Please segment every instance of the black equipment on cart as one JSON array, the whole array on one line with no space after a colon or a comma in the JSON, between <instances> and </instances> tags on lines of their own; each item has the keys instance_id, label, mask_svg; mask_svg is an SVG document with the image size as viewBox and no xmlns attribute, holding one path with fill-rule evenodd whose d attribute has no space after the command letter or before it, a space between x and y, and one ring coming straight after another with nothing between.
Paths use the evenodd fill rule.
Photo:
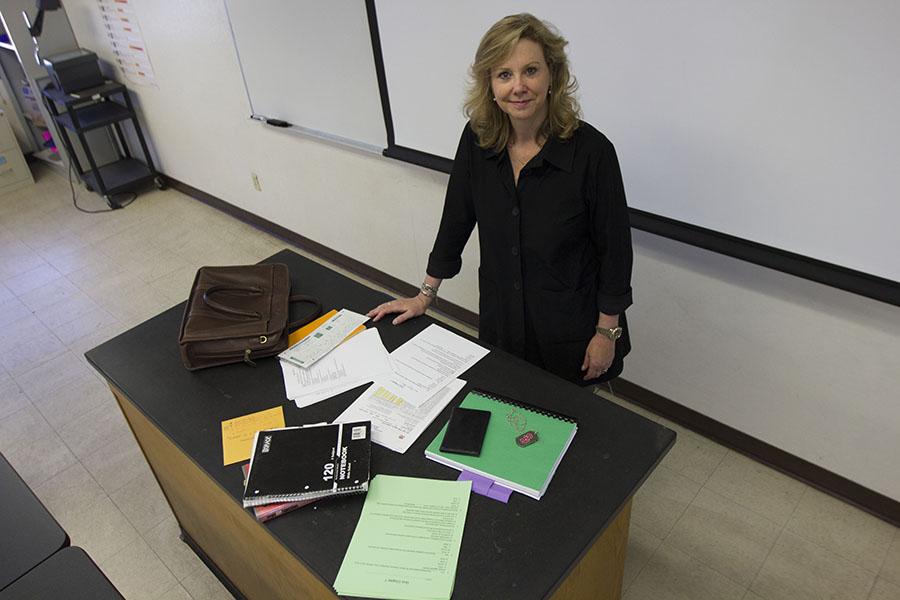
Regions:
<instances>
[{"instance_id":1,"label":"black equipment on cart","mask_svg":"<svg viewBox=\"0 0 900 600\"><path fill-rule=\"evenodd\" d=\"M54 81L40 80L44 102L57 125L65 149L73 166L89 191L97 191L112 209L120 207L112 196L134 190L150 182L160 189L165 189L166 184L155 168L127 88L122 84L108 80L98 86L69 92L60 89ZM103 127L110 127L115 131L117 160L104 165L97 165L85 133ZM124 121L130 120L144 157L143 161L133 157L121 126ZM77 136L90 167L85 171L78 159L68 132L72 132ZM74 72L89 78L90 74L85 75L84 66L77 57L71 57L68 61L62 61L63 69L74 68ZM66 86L67 76L63 75L59 80ZM69 64L72 58L77 61L73 64ZM64 107L64 111L59 111L59 105Z\"/></svg>"},{"instance_id":2,"label":"black equipment on cart","mask_svg":"<svg viewBox=\"0 0 900 600\"><path fill-rule=\"evenodd\" d=\"M101 72L97 55L92 51L79 48L75 50L42 58L42 63L50 75L57 89L67 94L102 85L106 81Z\"/></svg>"}]
</instances>

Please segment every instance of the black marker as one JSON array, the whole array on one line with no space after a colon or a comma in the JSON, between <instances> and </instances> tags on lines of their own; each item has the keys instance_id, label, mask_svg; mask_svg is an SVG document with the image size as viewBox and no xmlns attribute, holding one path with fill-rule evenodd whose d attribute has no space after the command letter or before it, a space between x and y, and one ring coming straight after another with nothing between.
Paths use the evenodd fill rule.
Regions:
<instances>
[{"instance_id":1,"label":"black marker","mask_svg":"<svg viewBox=\"0 0 900 600\"><path fill-rule=\"evenodd\" d=\"M265 122L269 125L282 128L286 128L292 125L288 122L283 120L277 119L273 119L267 118Z\"/></svg>"}]
</instances>

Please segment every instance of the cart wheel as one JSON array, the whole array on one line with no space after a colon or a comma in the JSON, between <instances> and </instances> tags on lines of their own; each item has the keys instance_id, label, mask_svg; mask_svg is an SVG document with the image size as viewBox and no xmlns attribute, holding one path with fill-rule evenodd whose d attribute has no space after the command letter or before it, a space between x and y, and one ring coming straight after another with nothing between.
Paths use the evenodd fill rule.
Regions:
<instances>
[{"instance_id":1,"label":"cart wheel","mask_svg":"<svg viewBox=\"0 0 900 600\"><path fill-rule=\"evenodd\" d=\"M115 209L118 208L117 204L113 201L111 196L107 194L104 198L107 204L111 209Z\"/></svg>"},{"instance_id":2,"label":"cart wheel","mask_svg":"<svg viewBox=\"0 0 900 600\"><path fill-rule=\"evenodd\" d=\"M93 192L94 190L92 186L86 183L84 185L86 190L89 192Z\"/></svg>"},{"instance_id":3,"label":"cart wheel","mask_svg":"<svg viewBox=\"0 0 900 600\"><path fill-rule=\"evenodd\" d=\"M163 178L159 176L154 177L154 182L158 190L163 190L167 189L168 185L167 184Z\"/></svg>"}]
</instances>

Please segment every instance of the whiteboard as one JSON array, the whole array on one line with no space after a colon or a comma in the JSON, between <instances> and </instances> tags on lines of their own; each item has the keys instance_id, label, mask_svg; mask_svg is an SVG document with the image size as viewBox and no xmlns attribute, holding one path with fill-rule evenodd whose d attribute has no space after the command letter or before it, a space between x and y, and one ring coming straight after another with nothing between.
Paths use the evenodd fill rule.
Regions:
<instances>
[{"instance_id":1,"label":"whiteboard","mask_svg":"<svg viewBox=\"0 0 900 600\"><path fill-rule=\"evenodd\" d=\"M900 184L900 78L897 71L900 42L900 1L870 0L855 4L839 0L747 1L672 0L577 0L417 2L413 0L378 0L376 6L396 145L452 159L465 118L461 111L468 70L481 35L501 16L526 11L555 24L570 42L569 55L580 84L579 96L586 120L608 135L616 146L622 166L630 207L895 281L900 281L900 203L896 200Z\"/></svg>"},{"instance_id":2,"label":"whiteboard","mask_svg":"<svg viewBox=\"0 0 900 600\"><path fill-rule=\"evenodd\" d=\"M299 131L379 153L388 145L365 4L364 0L338 0L326 2L313 0L224 0L253 116L286 121Z\"/></svg>"}]
</instances>

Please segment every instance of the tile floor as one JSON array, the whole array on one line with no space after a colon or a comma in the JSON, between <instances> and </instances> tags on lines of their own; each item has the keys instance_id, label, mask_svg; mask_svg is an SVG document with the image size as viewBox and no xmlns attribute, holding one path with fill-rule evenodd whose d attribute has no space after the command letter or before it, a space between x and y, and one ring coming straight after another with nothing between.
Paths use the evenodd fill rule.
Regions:
<instances>
[{"instance_id":1,"label":"tile floor","mask_svg":"<svg viewBox=\"0 0 900 600\"><path fill-rule=\"evenodd\" d=\"M287 244L174 191L148 191L127 209L93 216L74 210L67 181L43 165L34 165L35 186L0 196L0 449L70 534L74 545L84 547L127 599L202 599L231 598L227 591L179 539L177 525L108 390L84 360L84 351L183 300L199 265L254 262L283 248ZM611 395L606 389L597 393L677 430L679 441L635 497L625 576L625 600L822 600L900 600L900 532L886 523ZM80 206L105 208L100 198L78 188Z\"/></svg>"}]
</instances>

